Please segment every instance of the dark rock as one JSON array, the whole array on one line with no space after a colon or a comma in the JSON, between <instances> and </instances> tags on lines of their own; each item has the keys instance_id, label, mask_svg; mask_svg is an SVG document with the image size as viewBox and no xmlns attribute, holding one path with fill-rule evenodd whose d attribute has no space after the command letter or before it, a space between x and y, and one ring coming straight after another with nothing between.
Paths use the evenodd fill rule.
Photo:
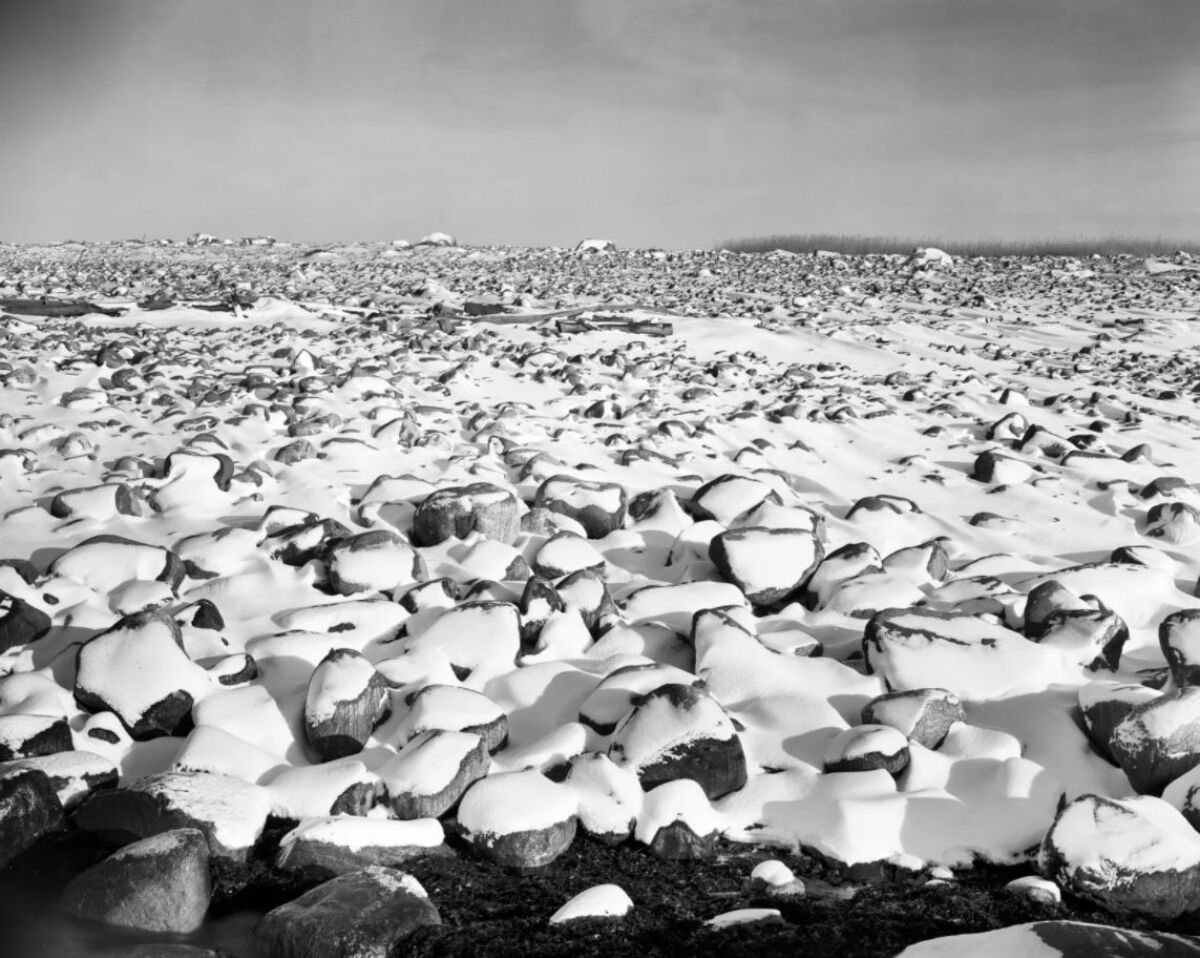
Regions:
<instances>
[{"instance_id":1,"label":"dark rock","mask_svg":"<svg viewBox=\"0 0 1200 958\"><path fill-rule=\"evenodd\" d=\"M378 774L387 791L388 801L396 817L403 820L440 817L452 809L470 786L487 774L490 761L487 741L477 733L429 729L408 742L397 755L378 769ZM435 776L433 769L444 770L444 774Z\"/></svg>"},{"instance_id":2,"label":"dark rock","mask_svg":"<svg viewBox=\"0 0 1200 958\"><path fill-rule=\"evenodd\" d=\"M355 754L361 751L374 729L388 714L387 682L365 657L352 649L332 649L313 671L308 684L304 714L306 739L311 748L325 761Z\"/></svg>"},{"instance_id":3,"label":"dark rock","mask_svg":"<svg viewBox=\"0 0 1200 958\"><path fill-rule=\"evenodd\" d=\"M226 775L204 772L167 772L131 781L118 788L96 791L75 812L74 823L79 828L116 844L124 844L180 828L195 828L204 833L212 856L243 862L262 831L271 808L270 794L266 789Z\"/></svg>"},{"instance_id":4,"label":"dark rock","mask_svg":"<svg viewBox=\"0 0 1200 958\"><path fill-rule=\"evenodd\" d=\"M478 532L491 539L510 544L517 538L520 528L517 497L510 491L491 483L482 482L469 485L440 489L427 496L417 507L413 522L413 540L419 547L436 545L452 537L465 538L473 532Z\"/></svg>"},{"instance_id":5,"label":"dark rock","mask_svg":"<svg viewBox=\"0 0 1200 958\"><path fill-rule=\"evenodd\" d=\"M439 913L415 879L401 871L381 866L369 867L331 879L290 902L267 913L255 927L254 942L259 954L267 958L384 958L395 953L405 939L420 927L441 924Z\"/></svg>"},{"instance_id":6,"label":"dark rock","mask_svg":"<svg viewBox=\"0 0 1200 958\"><path fill-rule=\"evenodd\" d=\"M182 647L181 629L172 617L161 611L149 610L125 616L113 626L84 643L78 650L74 694L79 706L91 712L111 711L119 717L132 737L139 740L185 732L191 728L191 710L195 699L193 693L209 688L209 679L204 670L190 660Z\"/></svg>"},{"instance_id":7,"label":"dark rock","mask_svg":"<svg viewBox=\"0 0 1200 958\"><path fill-rule=\"evenodd\" d=\"M715 855L716 841L718 834L714 832L703 836L697 835L687 823L681 820L677 820L659 828L650 842L650 849L657 857L669 860L693 860L700 861L712 859Z\"/></svg>"},{"instance_id":8,"label":"dark rock","mask_svg":"<svg viewBox=\"0 0 1200 958\"><path fill-rule=\"evenodd\" d=\"M328 568L329 586L334 593L348 595L368 591L389 591L425 579L428 574L423 557L397 534L387 530L373 530L345 537L333 543L325 560Z\"/></svg>"},{"instance_id":9,"label":"dark rock","mask_svg":"<svg viewBox=\"0 0 1200 958\"><path fill-rule=\"evenodd\" d=\"M68 913L80 918L147 931L186 934L196 930L204 922L210 899L208 844L203 834L197 829L180 829L162 833L130 844L77 876L65 887L63 905Z\"/></svg>"},{"instance_id":10,"label":"dark rock","mask_svg":"<svg viewBox=\"0 0 1200 958\"><path fill-rule=\"evenodd\" d=\"M0 715L0 762L36 756L49 755L74 749L70 727L65 717L20 714Z\"/></svg>"},{"instance_id":11,"label":"dark rock","mask_svg":"<svg viewBox=\"0 0 1200 958\"><path fill-rule=\"evenodd\" d=\"M1116 914L1135 913L1170 919L1200 907L1200 838L1180 813L1161 799L1146 796L1119 800L1086 793L1062 808L1042 842L1038 859L1039 871L1068 890Z\"/></svg>"},{"instance_id":12,"label":"dark rock","mask_svg":"<svg viewBox=\"0 0 1200 958\"><path fill-rule=\"evenodd\" d=\"M956 695L944 689L915 689L886 693L872 700L862 710L861 716L863 724L881 724L897 729L910 740L930 749L936 749L942 742L953 723L966 720L965 709Z\"/></svg>"},{"instance_id":13,"label":"dark rock","mask_svg":"<svg viewBox=\"0 0 1200 958\"><path fill-rule=\"evenodd\" d=\"M699 784L711 802L744 786L747 779L746 758L732 722L717 701L700 688L681 684L665 684L642 697L628 717L617 727L607 752L616 764L633 768L646 791L671 780L692 779Z\"/></svg>"},{"instance_id":14,"label":"dark rock","mask_svg":"<svg viewBox=\"0 0 1200 958\"><path fill-rule=\"evenodd\" d=\"M1161 695L1151 701L1135 706L1115 728L1109 741L1109 748L1134 788L1140 793L1159 794L1163 788L1176 778L1200 764L1200 688L1192 687L1167 695Z\"/></svg>"},{"instance_id":15,"label":"dark rock","mask_svg":"<svg viewBox=\"0 0 1200 958\"><path fill-rule=\"evenodd\" d=\"M351 532L345 525L333 519L314 518L299 524L291 525L269 534L262 544L272 558L294 567L300 567L327 554L335 543L350 536Z\"/></svg>"},{"instance_id":16,"label":"dark rock","mask_svg":"<svg viewBox=\"0 0 1200 958\"><path fill-rule=\"evenodd\" d=\"M710 541L708 556L725 579L738 587L752 604L758 606L776 606L803 589L824 557L823 547L814 534L808 530L783 528L743 527L719 533Z\"/></svg>"},{"instance_id":17,"label":"dark rock","mask_svg":"<svg viewBox=\"0 0 1200 958\"><path fill-rule=\"evenodd\" d=\"M50 780L44 772L32 769L22 769L0 776L0 868L36 842L39 837L60 827L64 820L62 805Z\"/></svg>"},{"instance_id":18,"label":"dark rock","mask_svg":"<svg viewBox=\"0 0 1200 958\"><path fill-rule=\"evenodd\" d=\"M615 483L589 481L565 475L556 475L545 480L539 487L535 495L535 505L576 520L582 525L589 539L599 539L624 526L627 510L627 494L623 486Z\"/></svg>"},{"instance_id":19,"label":"dark rock","mask_svg":"<svg viewBox=\"0 0 1200 958\"><path fill-rule=\"evenodd\" d=\"M1158 632L1160 645L1175 684L1179 688L1200 686L1200 609L1184 609L1170 614L1160 623Z\"/></svg>"}]
</instances>

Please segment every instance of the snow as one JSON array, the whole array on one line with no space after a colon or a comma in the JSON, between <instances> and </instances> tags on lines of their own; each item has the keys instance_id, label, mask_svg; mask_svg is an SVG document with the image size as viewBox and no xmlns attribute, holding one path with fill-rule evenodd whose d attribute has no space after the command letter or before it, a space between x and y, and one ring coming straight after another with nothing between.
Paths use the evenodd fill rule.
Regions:
<instances>
[{"instance_id":1,"label":"snow","mask_svg":"<svg viewBox=\"0 0 1200 958\"><path fill-rule=\"evenodd\" d=\"M414 737L392 758L378 769L380 779L390 794L406 793L421 796L433 795L443 790L456 777L467 757L479 747L482 738L478 734L456 731L426 731Z\"/></svg>"},{"instance_id":2,"label":"snow","mask_svg":"<svg viewBox=\"0 0 1200 958\"><path fill-rule=\"evenodd\" d=\"M911 946L902 951L897 958L960 958L966 954L976 958L1063 958L1062 951L1043 941L1033 930L1035 926L1031 923L986 932L946 936L928 940Z\"/></svg>"},{"instance_id":3,"label":"snow","mask_svg":"<svg viewBox=\"0 0 1200 958\"><path fill-rule=\"evenodd\" d=\"M1097 804L1084 799L1071 804L1058 816L1052 832L1054 845L1064 857L1066 867L1072 871L1084 869L1102 876L1114 876L1116 868L1137 872L1181 871L1200 865L1200 837L1183 816L1165 800L1151 796L1136 796L1122 799L1113 799Z\"/></svg>"},{"instance_id":4,"label":"snow","mask_svg":"<svg viewBox=\"0 0 1200 958\"><path fill-rule=\"evenodd\" d=\"M552 782L535 770L493 774L473 784L463 797L458 810L458 822L469 834L503 836L525 831L542 830L572 818L578 812L578 800L573 790L563 785Z\"/></svg>"},{"instance_id":5,"label":"snow","mask_svg":"<svg viewBox=\"0 0 1200 958\"><path fill-rule=\"evenodd\" d=\"M774 588L790 588L795 586L801 574L811 566L816 557L816 546L811 536L801 530L794 530L798 534L783 534L777 532L728 537L723 540L730 565L745 582L752 593ZM754 533L752 527L745 533ZM788 533L793 530L781 530Z\"/></svg>"},{"instance_id":6,"label":"snow","mask_svg":"<svg viewBox=\"0 0 1200 958\"><path fill-rule=\"evenodd\" d=\"M308 688L305 709L307 718L314 723L325 721L335 716L339 704L357 700L363 693L376 671L370 662L358 655L344 655L321 662L314 671Z\"/></svg>"},{"instance_id":7,"label":"snow","mask_svg":"<svg viewBox=\"0 0 1200 958\"><path fill-rule=\"evenodd\" d=\"M940 300L890 288L865 296L883 261L684 257L670 267L710 281L676 284L669 304L635 252L588 258L596 296L580 294L549 263L586 267L561 251L514 275L501 255L414 248L388 262L402 280L376 320L315 285L294 302L265 297L237 316L188 308L88 317L71 327L40 317L9 325L8 361L33 369L33 382L0 381L13 420L0 419L0 446L29 453L0 458L0 530L8 557L33 559L37 582L0 567L0 588L46 611L54 626L42 640L0 652L0 716L66 716L76 745L98 759L47 756L25 761L50 768L116 763L124 783L164 769L216 772L247 818L258 807L320 821L349 786L438 791L480 739L463 728L507 721L508 739L463 803L468 821L501 834L578 815L585 832L647 839L676 818L741 841L811 847L846 862L1025 863L1065 797L1131 795L1127 776L1095 754L1075 710L1155 701L1161 693L1138 683L1165 665L1156 630L1167 614L1199 607L1200 555L1145 536L1148 509L1138 490L1161 475L1196 478L1194 377L1184 361L1200 344L1194 292L1178 284L1170 297L1115 261L1096 267L1097 302L1064 299L1046 261L1003 270L929 252L903 269ZM511 546L475 536L425 549L406 544L416 506L434 490L488 480L531 502L546 479L550 495L611 511L642 492L661 496L662 510L598 540L547 537L578 522L553 514L549 532L522 532ZM615 730L654 687L705 682L703 713L685 718L651 701L652 726L623 744L644 763L708 734L737 735L747 757L747 785L713 804L683 780L642 793L633 763L608 758ZM909 742L910 765L902 772L823 773L826 750L848 739L863 751L862 707L890 688L950 688L967 712L936 751ZM1132 632L1116 672L1091 672L1020 633L1027 592L1050 578L1115 610ZM357 758L315 765L304 747L303 716L310 688L325 710L357 696L374 669L389 682L392 713ZM560 306L594 316L643 300L621 317L673 323L662 339L609 328L563 334L535 315L493 317L445 334L426 320L431 301L461 302L490 282L530 314ZM358 532L387 529L402 540L381 550L334 550L342 577L371 586L369 600L330 595L325 554L301 568L270 559L267 535L312 513ZM72 696L76 653L86 678L98 656L123 713L131 716L177 686L197 696L188 736L133 743L111 714L88 715ZM762 617L708 559L714 535L754 527L803 530L803 536L726 539L749 587L788 587L818 538L826 552L861 542L862 557L823 563L813 582L815 609L800 601ZM602 577L564 590L570 611L546 616L537 651L521 640L520 581L500 582L516 556L533 557L567 570L603 564ZM162 634L129 645L92 639L127 609L162 601L173 612L202 597L214 601L226 623L219 631L184 627L183 650ZM292 466L274 459L293 423L335 415L310 438L320 456ZM1144 713L1137 741L1166 737L1186 718L1188 695ZM895 606L895 633L861 659L863 632L872 613ZM612 628L594 641L579 612L596 606L606 587L617 605ZM222 659L248 653L260 672L242 688L218 685ZM422 587L418 613L401 606L418 554L439 582ZM175 591L161 581L168 547L195 570ZM1197 776L1190 772L1164 790L1166 804L1189 810ZM1006 456L993 484L968 478L984 449ZM116 367L96 365L100 347L121 352L134 386L112 387ZM905 497L916 506L899 512L850 509L865 496ZM1054 437L1083 437L1104 457L1064 459ZM115 482L129 486L142 514L124 517L108 507ZM583 419L577 411L600 399L625 410L619 423ZM241 478L218 490L214 451L228 454ZM945 581L933 581L926 564L935 540L950 559ZM85 515L63 522L45 508L62 491ZM962 282L985 286L996 307L965 307ZM344 669L313 670L336 647L362 654ZM1153 852L1179 864L1194 852L1183 837ZM696 521L689 509L703 485L726 476L699 498L716 520ZM201 379L221 388L210 402L186 394ZM144 545L79 544L106 532ZM330 252L318 265L334 277L346 253ZM1140 854L1133 835L1116 830L1117 847ZM798 300L794 271L816 264ZM266 400L241 383L262 376ZM379 817L337 829L381 828ZM1045 430L1022 446L1025 425Z\"/></svg>"},{"instance_id":8,"label":"snow","mask_svg":"<svg viewBox=\"0 0 1200 958\"><path fill-rule=\"evenodd\" d=\"M438 819L418 819L403 821L344 815L306 818L280 839L281 851L299 841L331 844L353 851L359 851L364 848L417 847L435 848L444 842L444 831Z\"/></svg>"},{"instance_id":9,"label":"snow","mask_svg":"<svg viewBox=\"0 0 1200 958\"><path fill-rule=\"evenodd\" d=\"M581 918L612 917L623 917L634 907L632 901L624 890L615 884L602 884L591 887L576 895L554 913L549 920L550 925L560 924Z\"/></svg>"}]
</instances>

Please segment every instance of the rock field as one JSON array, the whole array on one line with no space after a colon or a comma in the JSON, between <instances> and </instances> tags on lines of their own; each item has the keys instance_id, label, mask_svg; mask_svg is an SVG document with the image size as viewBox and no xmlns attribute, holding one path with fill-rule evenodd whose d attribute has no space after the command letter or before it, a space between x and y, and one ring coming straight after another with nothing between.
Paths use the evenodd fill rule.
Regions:
<instances>
[{"instance_id":1,"label":"rock field","mask_svg":"<svg viewBox=\"0 0 1200 958\"><path fill-rule=\"evenodd\" d=\"M33 880L58 855L49 909L74 928L124 928L121 948L79 954L277 957L456 953L471 922L448 903L451 874L559 876L558 899L502 949L516 925L487 924L492 953L671 953L666 929L698 952L775 954L822 915L862 906L878 883L944 898L990 874L993 894L1024 905L954 926L971 940L907 931L842 954L908 954L1200 954L1200 268L1188 258L961 259L930 250L907 257L635 251L588 239L574 249L469 248L437 233L418 243L324 246L128 243L0 247L0 856L7 883ZM732 887L658 921L653 880L636 886L575 862L616 853L654 868L726 869ZM233 881L256 921L234 945L204 939Z\"/></svg>"}]
</instances>

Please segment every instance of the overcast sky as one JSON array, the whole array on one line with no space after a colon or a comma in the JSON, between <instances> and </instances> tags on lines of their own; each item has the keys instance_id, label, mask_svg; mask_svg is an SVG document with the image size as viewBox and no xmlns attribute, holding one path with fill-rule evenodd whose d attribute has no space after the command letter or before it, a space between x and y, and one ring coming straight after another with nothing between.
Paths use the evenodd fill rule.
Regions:
<instances>
[{"instance_id":1,"label":"overcast sky","mask_svg":"<svg viewBox=\"0 0 1200 958\"><path fill-rule=\"evenodd\" d=\"M722 239L774 233L835 232L1019 239L1053 236L1200 236L1200 0L210 0L0 0L0 241L268 233L294 240L417 238L436 229L470 244L563 245L594 235L628 246L707 247Z\"/></svg>"}]
</instances>

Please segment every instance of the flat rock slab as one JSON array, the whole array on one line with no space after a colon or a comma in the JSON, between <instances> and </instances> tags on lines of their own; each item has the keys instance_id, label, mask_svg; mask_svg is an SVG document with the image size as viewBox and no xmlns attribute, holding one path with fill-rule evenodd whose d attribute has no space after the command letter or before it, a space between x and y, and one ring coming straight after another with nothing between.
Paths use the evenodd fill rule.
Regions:
<instances>
[{"instance_id":1,"label":"flat rock slab","mask_svg":"<svg viewBox=\"0 0 1200 958\"><path fill-rule=\"evenodd\" d=\"M373 866L328 880L295 900L268 912L255 927L254 940L259 953L266 958L386 958L418 927L442 924L439 914L416 879L399 870L378 866Z\"/></svg>"}]
</instances>

